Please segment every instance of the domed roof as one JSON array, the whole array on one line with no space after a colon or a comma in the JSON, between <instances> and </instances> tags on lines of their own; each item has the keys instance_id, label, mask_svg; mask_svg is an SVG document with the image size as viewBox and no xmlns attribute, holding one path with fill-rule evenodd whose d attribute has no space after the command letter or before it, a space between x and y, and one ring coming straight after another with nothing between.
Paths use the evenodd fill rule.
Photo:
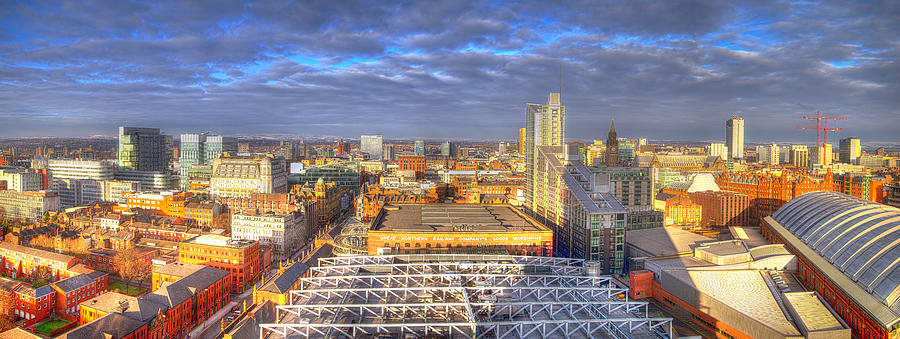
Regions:
<instances>
[{"instance_id":1,"label":"domed roof","mask_svg":"<svg viewBox=\"0 0 900 339\"><path fill-rule=\"evenodd\" d=\"M771 217L845 275L895 312L900 313L900 209L835 192L811 192L787 202Z\"/></svg>"}]
</instances>

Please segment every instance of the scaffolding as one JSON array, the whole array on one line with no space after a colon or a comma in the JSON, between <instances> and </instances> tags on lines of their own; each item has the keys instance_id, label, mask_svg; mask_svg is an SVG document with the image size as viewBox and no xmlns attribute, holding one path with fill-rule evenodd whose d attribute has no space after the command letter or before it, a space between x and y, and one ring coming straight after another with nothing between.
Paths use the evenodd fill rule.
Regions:
<instances>
[{"instance_id":1,"label":"scaffolding","mask_svg":"<svg viewBox=\"0 0 900 339\"><path fill-rule=\"evenodd\" d=\"M648 317L647 302L627 300L628 289L620 286L610 276L590 276L581 259L500 255L425 254L413 255L366 256L321 258L318 267L311 268L310 276L301 278L301 289L290 292L292 304L277 307L277 323L259 325L261 337L308 338L413 338L419 337L480 338L538 338L555 337L578 338L671 338L673 319Z\"/></svg>"}]
</instances>

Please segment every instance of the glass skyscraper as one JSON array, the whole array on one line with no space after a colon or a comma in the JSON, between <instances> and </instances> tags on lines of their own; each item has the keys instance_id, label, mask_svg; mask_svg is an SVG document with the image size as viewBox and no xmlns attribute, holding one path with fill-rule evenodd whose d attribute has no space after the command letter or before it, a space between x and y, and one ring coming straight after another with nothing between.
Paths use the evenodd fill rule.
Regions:
<instances>
[{"instance_id":1,"label":"glass skyscraper","mask_svg":"<svg viewBox=\"0 0 900 339\"><path fill-rule=\"evenodd\" d=\"M361 137L360 152L367 154L371 157L377 159L381 158L383 150L383 137L380 135L362 135Z\"/></svg>"},{"instance_id":2,"label":"glass skyscraper","mask_svg":"<svg viewBox=\"0 0 900 339\"><path fill-rule=\"evenodd\" d=\"M212 165L214 159L218 158L222 154L226 152L237 152L238 148L238 144L234 138L215 135L210 135L207 133L199 134L181 134L181 140L180 157L179 161L181 178L180 183L182 189L186 189L189 185L189 170L192 166L199 165Z\"/></svg>"},{"instance_id":3,"label":"glass skyscraper","mask_svg":"<svg viewBox=\"0 0 900 339\"><path fill-rule=\"evenodd\" d=\"M172 142L171 136L162 135L158 128L119 127L119 135L117 155L118 165L120 169L124 170L147 171L164 171L168 169L168 165L170 158L170 154L169 150Z\"/></svg>"},{"instance_id":4,"label":"glass skyscraper","mask_svg":"<svg viewBox=\"0 0 900 339\"><path fill-rule=\"evenodd\" d=\"M425 155L426 151L425 144L423 140L416 140L414 143L414 154L417 155Z\"/></svg>"}]
</instances>

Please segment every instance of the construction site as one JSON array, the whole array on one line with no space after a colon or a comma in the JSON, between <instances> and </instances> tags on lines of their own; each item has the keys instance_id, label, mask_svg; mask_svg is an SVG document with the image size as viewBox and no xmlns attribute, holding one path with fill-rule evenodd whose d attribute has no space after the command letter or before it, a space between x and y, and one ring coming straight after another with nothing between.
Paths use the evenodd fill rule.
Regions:
<instances>
[{"instance_id":1,"label":"construction site","mask_svg":"<svg viewBox=\"0 0 900 339\"><path fill-rule=\"evenodd\" d=\"M593 275L596 269L580 259L528 256L459 254L418 254L410 255L356 256L320 258L317 267L310 267L309 274L302 278L299 289L290 292L291 304L277 306L277 323L260 324L260 337L279 338L549 338L672 338L672 318L650 317L647 302L628 300L628 289L610 277Z\"/></svg>"}]
</instances>

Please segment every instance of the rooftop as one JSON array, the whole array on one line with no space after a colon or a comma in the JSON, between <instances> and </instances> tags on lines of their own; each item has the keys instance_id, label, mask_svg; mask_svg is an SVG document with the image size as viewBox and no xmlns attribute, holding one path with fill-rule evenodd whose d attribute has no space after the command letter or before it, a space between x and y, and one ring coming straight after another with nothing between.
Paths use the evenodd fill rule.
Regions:
<instances>
[{"instance_id":1,"label":"rooftop","mask_svg":"<svg viewBox=\"0 0 900 339\"><path fill-rule=\"evenodd\" d=\"M714 239L674 227L664 227L660 228L655 228L635 230L628 231L626 239L627 245L638 249L654 257L667 256L679 254L691 253L695 247L702 243L716 241Z\"/></svg>"},{"instance_id":2,"label":"rooftop","mask_svg":"<svg viewBox=\"0 0 900 339\"><path fill-rule=\"evenodd\" d=\"M327 330L337 337L361 337L375 333L397 336L401 335L445 337L450 336L475 337L493 332L498 337L542 338L551 337L599 337L658 338L657 333L672 334L671 319L645 317L647 302L618 300L614 295L628 292L608 276L589 276L583 260L578 259L497 255L425 254L420 255L370 256L321 258L308 277L300 278L305 289L290 291L294 304L277 306L278 313L285 316L275 322L261 324L260 328L270 330L284 337L307 334L313 337L324 337Z\"/></svg>"},{"instance_id":3,"label":"rooftop","mask_svg":"<svg viewBox=\"0 0 900 339\"><path fill-rule=\"evenodd\" d=\"M549 231L546 227L531 220L511 207L506 205L501 206L468 204L403 204L395 206L387 206L383 209L382 216L373 221L371 229L381 231L420 232L495 232L518 231Z\"/></svg>"},{"instance_id":4,"label":"rooftop","mask_svg":"<svg viewBox=\"0 0 900 339\"><path fill-rule=\"evenodd\" d=\"M190 275L198 271L207 266L198 264L179 262L173 262L161 267L156 268L152 271L155 273L172 276L181 277L185 277Z\"/></svg>"}]
</instances>

